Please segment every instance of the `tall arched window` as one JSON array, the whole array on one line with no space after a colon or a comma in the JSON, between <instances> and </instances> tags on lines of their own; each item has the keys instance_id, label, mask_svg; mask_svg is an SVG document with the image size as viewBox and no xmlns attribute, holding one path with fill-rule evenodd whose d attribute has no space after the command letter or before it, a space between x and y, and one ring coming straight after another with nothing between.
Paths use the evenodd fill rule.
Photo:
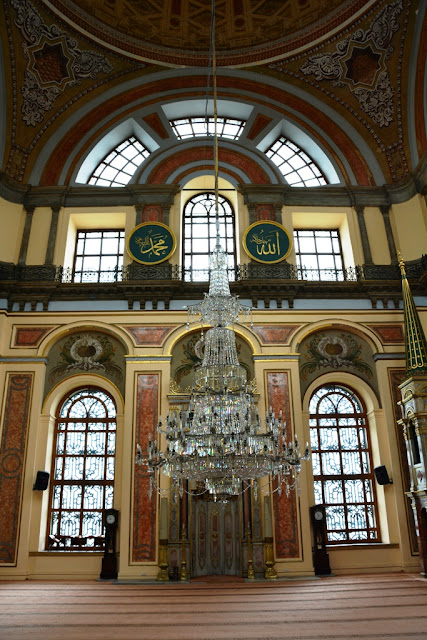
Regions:
<instances>
[{"instance_id":1,"label":"tall arched window","mask_svg":"<svg viewBox=\"0 0 427 640\"><path fill-rule=\"evenodd\" d=\"M65 398L57 414L54 441L54 456L52 462L48 541L47 545L48 549L88 550L103 546L103 537L102 514L105 509L113 507L116 434L116 409L113 399L103 391L95 388L85 388L74 392Z\"/></svg>"},{"instance_id":2,"label":"tall arched window","mask_svg":"<svg viewBox=\"0 0 427 640\"><path fill-rule=\"evenodd\" d=\"M354 392L342 386L328 385L317 390L312 396L309 407L310 415L310 433L314 481L315 503L326 505L326 515L327 537L329 544L338 543L379 542L379 534L374 479L366 412L361 401Z\"/></svg>"},{"instance_id":3,"label":"tall arched window","mask_svg":"<svg viewBox=\"0 0 427 640\"><path fill-rule=\"evenodd\" d=\"M183 219L183 247L184 281L209 281L209 256L215 246L216 232L215 193L199 193L185 204ZM228 260L228 270L229 280L235 280L236 257L235 252L235 217L231 203L219 194L218 202L219 226L222 245L227 254Z\"/></svg>"}]
</instances>

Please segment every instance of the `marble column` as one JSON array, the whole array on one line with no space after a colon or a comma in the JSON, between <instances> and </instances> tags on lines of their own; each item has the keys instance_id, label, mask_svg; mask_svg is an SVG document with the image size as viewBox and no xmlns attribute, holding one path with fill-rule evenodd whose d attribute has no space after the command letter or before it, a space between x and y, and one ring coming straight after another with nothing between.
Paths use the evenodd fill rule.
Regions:
<instances>
[{"instance_id":1,"label":"marble column","mask_svg":"<svg viewBox=\"0 0 427 640\"><path fill-rule=\"evenodd\" d=\"M33 215L35 208L34 206L25 206L25 210L26 214L25 222L23 234L21 242L20 252L18 262L21 266L26 264L27 253L33 217Z\"/></svg>"},{"instance_id":2,"label":"marble column","mask_svg":"<svg viewBox=\"0 0 427 640\"><path fill-rule=\"evenodd\" d=\"M379 207L382 214L386 232L389 250L392 264L397 263L397 253L393 234L390 221L389 212L390 207L388 205L384 205Z\"/></svg>"},{"instance_id":3,"label":"marble column","mask_svg":"<svg viewBox=\"0 0 427 640\"><path fill-rule=\"evenodd\" d=\"M355 209L357 214L357 218L360 232L363 252L364 256L364 264L371 265L373 264L370 246L366 226L364 214L364 206L356 206Z\"/></svg>"},{"instance_id":4,"label":"marble column","mask_svg":"<svg viewBox=\"0 0 427 640\"><path fill-rule=\"evenodd\" d=\"M49 232L48 242L45 259L45 265L53 265L54 252L57 234L58 221L59 219L60 206L51 206L52 214Z\"/></svg>"}]
</instances>

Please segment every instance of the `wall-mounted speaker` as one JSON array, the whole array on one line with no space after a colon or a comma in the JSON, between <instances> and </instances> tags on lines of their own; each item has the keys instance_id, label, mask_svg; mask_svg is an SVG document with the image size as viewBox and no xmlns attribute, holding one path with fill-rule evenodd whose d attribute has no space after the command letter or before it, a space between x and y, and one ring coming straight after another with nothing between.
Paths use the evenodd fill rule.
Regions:
<instances>
[{"instance_id":1,"label":"wall-mounted speaker","mask_svg":"<svg viewBox=\"0 0 427 640\"><path fill-rule=\"evenodd\" d=\"M389 476L386 468L384 464L375 468L374 469L375 476L377 481L379 485L385 485L392 484L392 481Z\"/></svg>"},{"instance_id":2,"label":"wall-mounted speaker","mask_svg":"<svg viewBox=\"0 0 427 640\"><path fill-rule=\"evenodd\" d=\"M44 471L38 471L37 474L33 487L33 490L38 490L43 491L47 489L48 488L49 478L50 474L48 472Z\"/></svg>"}]
</instances>

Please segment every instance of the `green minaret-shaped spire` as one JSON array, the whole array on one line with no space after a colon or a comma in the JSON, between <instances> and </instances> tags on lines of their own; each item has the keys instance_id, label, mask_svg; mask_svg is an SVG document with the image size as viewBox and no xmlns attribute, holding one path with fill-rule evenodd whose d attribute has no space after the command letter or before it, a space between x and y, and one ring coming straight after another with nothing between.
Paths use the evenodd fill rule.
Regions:
<instances>
[{"instance_id":1,"label":"green minaret-shaped spire","mask_svg":"<svg viewBox=\"0 0 427 640\"><path fill-rule=\"evenodd\" d=\"M402 276L402 288L404 312L405 334L406 366L406 371L407 375L427 374L427 342L406 276L405 267L401 254L398 252L399 265Z\"/></svg>"}]
</instances>

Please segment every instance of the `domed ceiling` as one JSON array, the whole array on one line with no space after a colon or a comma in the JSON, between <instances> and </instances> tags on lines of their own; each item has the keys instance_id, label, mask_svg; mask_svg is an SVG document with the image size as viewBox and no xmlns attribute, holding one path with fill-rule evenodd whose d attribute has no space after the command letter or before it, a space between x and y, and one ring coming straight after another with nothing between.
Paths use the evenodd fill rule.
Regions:
<instances>
[{"instance_id":1,"label":"domed ceiling","mask_svg":"<svg viewBox=\"0 0 427 640\"><path fill-rule=\"evenodd\" d=\"M51 0L50 6L85 31L109 45L133 57L139 57L163 64L180 65L206 65L209 49L212 0L111 0ZM249 64L281 56L302 46L306 46L340 27L363 7L371 3L366 0L217 0L215 4L216 22L216 41L218 64L227 65Z\"/></svg>"}]
</instances>

